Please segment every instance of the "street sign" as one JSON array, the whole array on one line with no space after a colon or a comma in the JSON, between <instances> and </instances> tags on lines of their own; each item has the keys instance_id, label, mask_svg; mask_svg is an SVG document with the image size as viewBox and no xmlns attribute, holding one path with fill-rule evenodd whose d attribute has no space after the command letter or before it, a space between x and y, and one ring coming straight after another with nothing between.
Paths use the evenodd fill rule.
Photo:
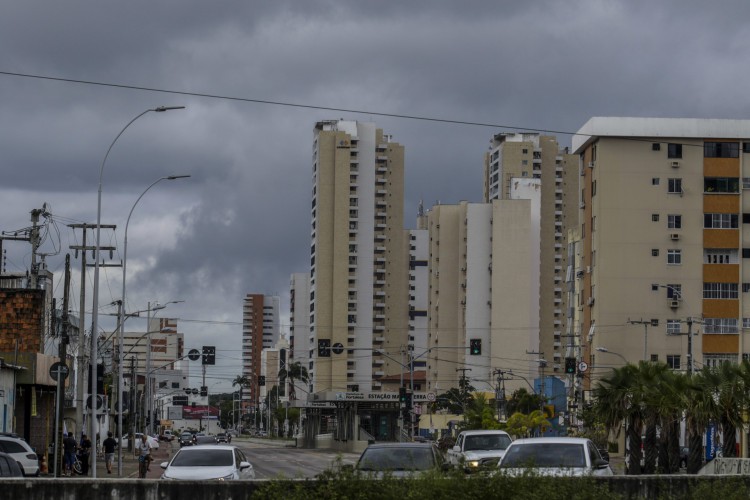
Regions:
<instances>
[{"instance_id":1,"label":"street sign","mask_svg":"<svg viewBox=\"0 0 750 500\"><path fill-rule=\"evenodd\" d=\"M58 374L61 375L63 380L66 379L69 373L69 368L64 363L60 362L56 362L51 365L49 372L50 375L53 380L58 381Z\"/></svg>"},{"instance_id":2,"label":"street sign","mask_svg":"<svg viewBox=\"0 0 750 500\"><path fill-rule=\"evenodd\" d=\"M331 350L336 354L340 354L343 352L344 348L343 344L341 343L334 343Z\"/></svg>"},{"instance_id":3,"label":"street sign","mask_svg":"<svg viewBox=\"0 0 750 500\"><path fill-rule=\"evenodd\" d=\"M578 368L579 372L586 372L588 369L588 365L585 361L581 361L580 363L579 361Z\"/></svg>"},{"instance_id":4,"label":"street sign","mask_svg":"<svg viewBox=\"0 0 750 500\"><path fill-rule=\"evenodd\" d=\"M196 361L200 359L201 355L200 351L196 349L191 349L188 353L188 359L192 361Z\"/></svg>"}]
</instances>

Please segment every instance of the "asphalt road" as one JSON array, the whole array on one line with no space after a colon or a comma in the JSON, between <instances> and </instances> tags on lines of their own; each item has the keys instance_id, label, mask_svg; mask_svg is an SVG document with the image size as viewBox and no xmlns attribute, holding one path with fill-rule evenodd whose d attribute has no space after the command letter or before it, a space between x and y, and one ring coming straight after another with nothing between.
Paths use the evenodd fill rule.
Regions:
<instances>
[{"instance_id":1,"label":"asphalt road","mask_svg":"<svg viewBox=\"0 0 750 500\"><path fill-rule=\"evenodd\" d=\"M340 458L342 464L355 464L360 454L348 453L343 453L327 450L319 450L301 449L275 446L254 440L250 442L238 440L233 440L232 444L243 450L254 468L257 479L269 479L282 477L287 478L311 478L323 471L334 466Z\"/></svg>"}]
</instances>

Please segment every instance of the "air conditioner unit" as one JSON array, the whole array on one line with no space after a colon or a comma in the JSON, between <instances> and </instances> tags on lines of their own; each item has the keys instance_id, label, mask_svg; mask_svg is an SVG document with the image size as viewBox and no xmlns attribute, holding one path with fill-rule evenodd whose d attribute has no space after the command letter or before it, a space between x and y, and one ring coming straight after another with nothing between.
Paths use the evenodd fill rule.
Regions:
<instances>
[{"instance_id":1,"label":"air conditioner unit","mask_svg":"<svg viewBox=\"0 0 750 500\"><path fill-rule=\"evenodd\" d=\"M591 272L591 266L586 266L586 273L590 274Z\"/></svg>"},{"instance_id":2,"label":"air conditioner unit","mask_svg":"<svg viewBox=\"0 0 750 500\"><path fill-rule=\"evenodd\" d=\"M576 277L579 278L583 277L584 276L584 272L581 270L580 270L576 272Z\"/></svg>"},{"instance_id":3,"label":"air conditioner unit","mask_svg":"<svg viewBox=\"0 0 750 500\"><path fill-rule=\"evenodd\" d=\"M585 209L585 202L580 202L579 207L581 209Z\"/></svg>"},{"instance_id":4,"label":"air conditioner unit","mask_svg":"<svg viewBox=\"0 0 750 500\"><path fill-rule=\"evenodd\" d=\"M678 161L672 161L671 163L671 167L674 168L679 168L680 166L680 162Z\"/></svg>"},{"instance_id":5,"label":"air conditioner unit","mask_svg":"<svg viewBox=\"0 0 750 500\"><path fill-rule=\"evenodd\" d=\"M674 308L678 308L680 304L680 302L681 301L672 299L672 300L669 301L669 306L674 309Z\"/></svg>"},{"instance_id":6,"label":"air conditioner unit","mask_svg":"<svg viewBox=\"0 0 750 500\"><path fill-rule=\"evenodd\" d=\"M593 305L595 301L594 297L589 297L587 303L587 305L591 306Z\"/></svg>"},{"instance_id":7,"label":"air conditioner unit","mask_svg":"<svg viewBox=\"0 0 750 500\"><path fill-rule=\"evenodd\" d=\"M673 240L679 240L680 238L680 234L678 233L671 233L670 235L670 239Z\"/></svg>"},{"instance_id":8,"label":"air conditioner unit","mask_svg":"<svg viewBox=\"0 0 750 500\"><path fill-rule=\"evenodd\" d=\"M590 168L594 168L595 164L596 163L592 161L588 163L588 167Z\"/></svg>"}]
</instances>

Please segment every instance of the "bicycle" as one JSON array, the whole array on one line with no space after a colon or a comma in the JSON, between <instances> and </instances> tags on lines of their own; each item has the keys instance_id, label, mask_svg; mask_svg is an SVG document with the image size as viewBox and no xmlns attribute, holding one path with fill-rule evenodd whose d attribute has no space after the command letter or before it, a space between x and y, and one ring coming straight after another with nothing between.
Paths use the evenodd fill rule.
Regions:
<instances>
[{"instance_id":1,"label":"bicycle","mask_svg":"<svg viewBox=\"0 0 750 500\"><path fill-rule=\"evenodd\" d=\"M146 456L140 455L138 458L139 465L138 478L145 478L150 465L151 459L150 455Z\"/></svg>"}]
</instances>

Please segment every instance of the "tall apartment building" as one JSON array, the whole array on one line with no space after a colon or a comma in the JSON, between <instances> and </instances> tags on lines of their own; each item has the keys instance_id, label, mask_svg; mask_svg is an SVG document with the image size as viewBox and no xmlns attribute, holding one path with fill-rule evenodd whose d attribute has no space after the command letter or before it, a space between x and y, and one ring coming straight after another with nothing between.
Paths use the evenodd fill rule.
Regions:
<instances>
[{"instance_id":1,"label":"tall apartment building","mask_svg":"<svg viewBox=\"0 0 750 500\"><path fill-rule=\"evenodd\" d=\"M394 355L407 341L408 293L406 265L403 252L404 148L371 123L336 120L316 123L314 134L312 180L310 290L310 327L307 349L311 392L339 390L378 391L382 385L377 378L404 369L394 361ZM301 339L297 335L295 356L302 351Z\"/></svg>"},{"instance_id":2,"label":"tall apartment building","mask_svg":"<svg viewBox=\"0 0 750 500\"><path fill-rule=\"evenodd\" d=\"M530 385L530 379L537 374L539 354L535 354L539 340L537 326L539 322L539 224L540 188L538 179L525 179L515 183L509 194L512 199L494 200L490 203L461 203L457 205L437 205L428 212L429 246L429 347L427 370L427 390L441 392L457 386L463 372L477 390L490 391L497 389L495 370L513 371L515 377L505 385L509 391ZM480 353L474 355L470 351L472 344L479 346Z\"/></svg>"},{"instance_id":3,"label":"tall apartment building","mask_svg":"<svg viewBox=\"0 0 750 500\"><path fill-rule=\"evenodd\" d=\"M306 273L293 273L290 279L290 332L289 336L290 358L300 362L307 368L308 359L307 361L308 353L306 341L310 331L309 313L310 295L310 276ZM295 339L296 335L302 342L303 347L299 353L295 354Z\"/></svg>"},{"instance_id":4,"label":"tall apartment building","mask_svg":"<svg viewBox=\"0 0 750 500\"><path fill-rule=\"evenodd\" d=\"M644 359L666 361L673 369L687 370L691 363L695 369L725 361L737 362L750 351L746 337L750 321L750 267L743 265L750 256L750 237L744 227L750 220L750 198L743 195L750 186L745 160L750 158L750 120L735 120L597 117L589 119L574 138L573 149L579 155L583 214L580 229L583 255L580 271L584 343L595 376L602 373L596 366L621 366L623 361L617 354L632 362Z\"/></svg>"},{"instance_id":5,"label":"tall apartment building","mask_svg":"<svg viewBox=\"0 0 750 500\"><path fill-rule=\"evenodd\" d=\"M427 353L429 345L428 334L428 314L429 296L428 292L429 276L429 236L427 216L424 211L421 201L417 216L417 228L406 231L405 245L408 264L408 328L407 349L414 359L410 370L424 370L427 365Z\"/></svg>"},{"instance_id":6,"label":"tall apartment building","mask_svg":"<svg viewBox=\"0 0 750 500\"><path fill-rule=\"evenodd\" d=\"M567 264L567 228L577 226L579 210L578 185L578 159L576 155L569 154L567 148L561 149L555 137L541 135L537 133L500 133L492 138L489 150L485 155L484 196L485 202L497 199L509 199L514 183L522 179L537 179L541 180L540 217L539 325L539 344L534 350L547 361L547 372L562 373L565 347L566 314L568 306L564 280Z\"/></svg>"},{"instance_id":7,"label":"tall apartment building","mask_svg":"<svg viewBox=\"0 0 750 500\"><path fill-rule=\"evenodd\" d=\"M250 386L247 390L243 390L243 399L247 405L252 405L257 400L258 394L257 378L260 374L261 356L263 349L270 348L280 339L280 298L276 296L268 296L261 294L247 294L243 300L243 325L242 348L242 373L250 382Z\"/></svg>"}]
</instances>

